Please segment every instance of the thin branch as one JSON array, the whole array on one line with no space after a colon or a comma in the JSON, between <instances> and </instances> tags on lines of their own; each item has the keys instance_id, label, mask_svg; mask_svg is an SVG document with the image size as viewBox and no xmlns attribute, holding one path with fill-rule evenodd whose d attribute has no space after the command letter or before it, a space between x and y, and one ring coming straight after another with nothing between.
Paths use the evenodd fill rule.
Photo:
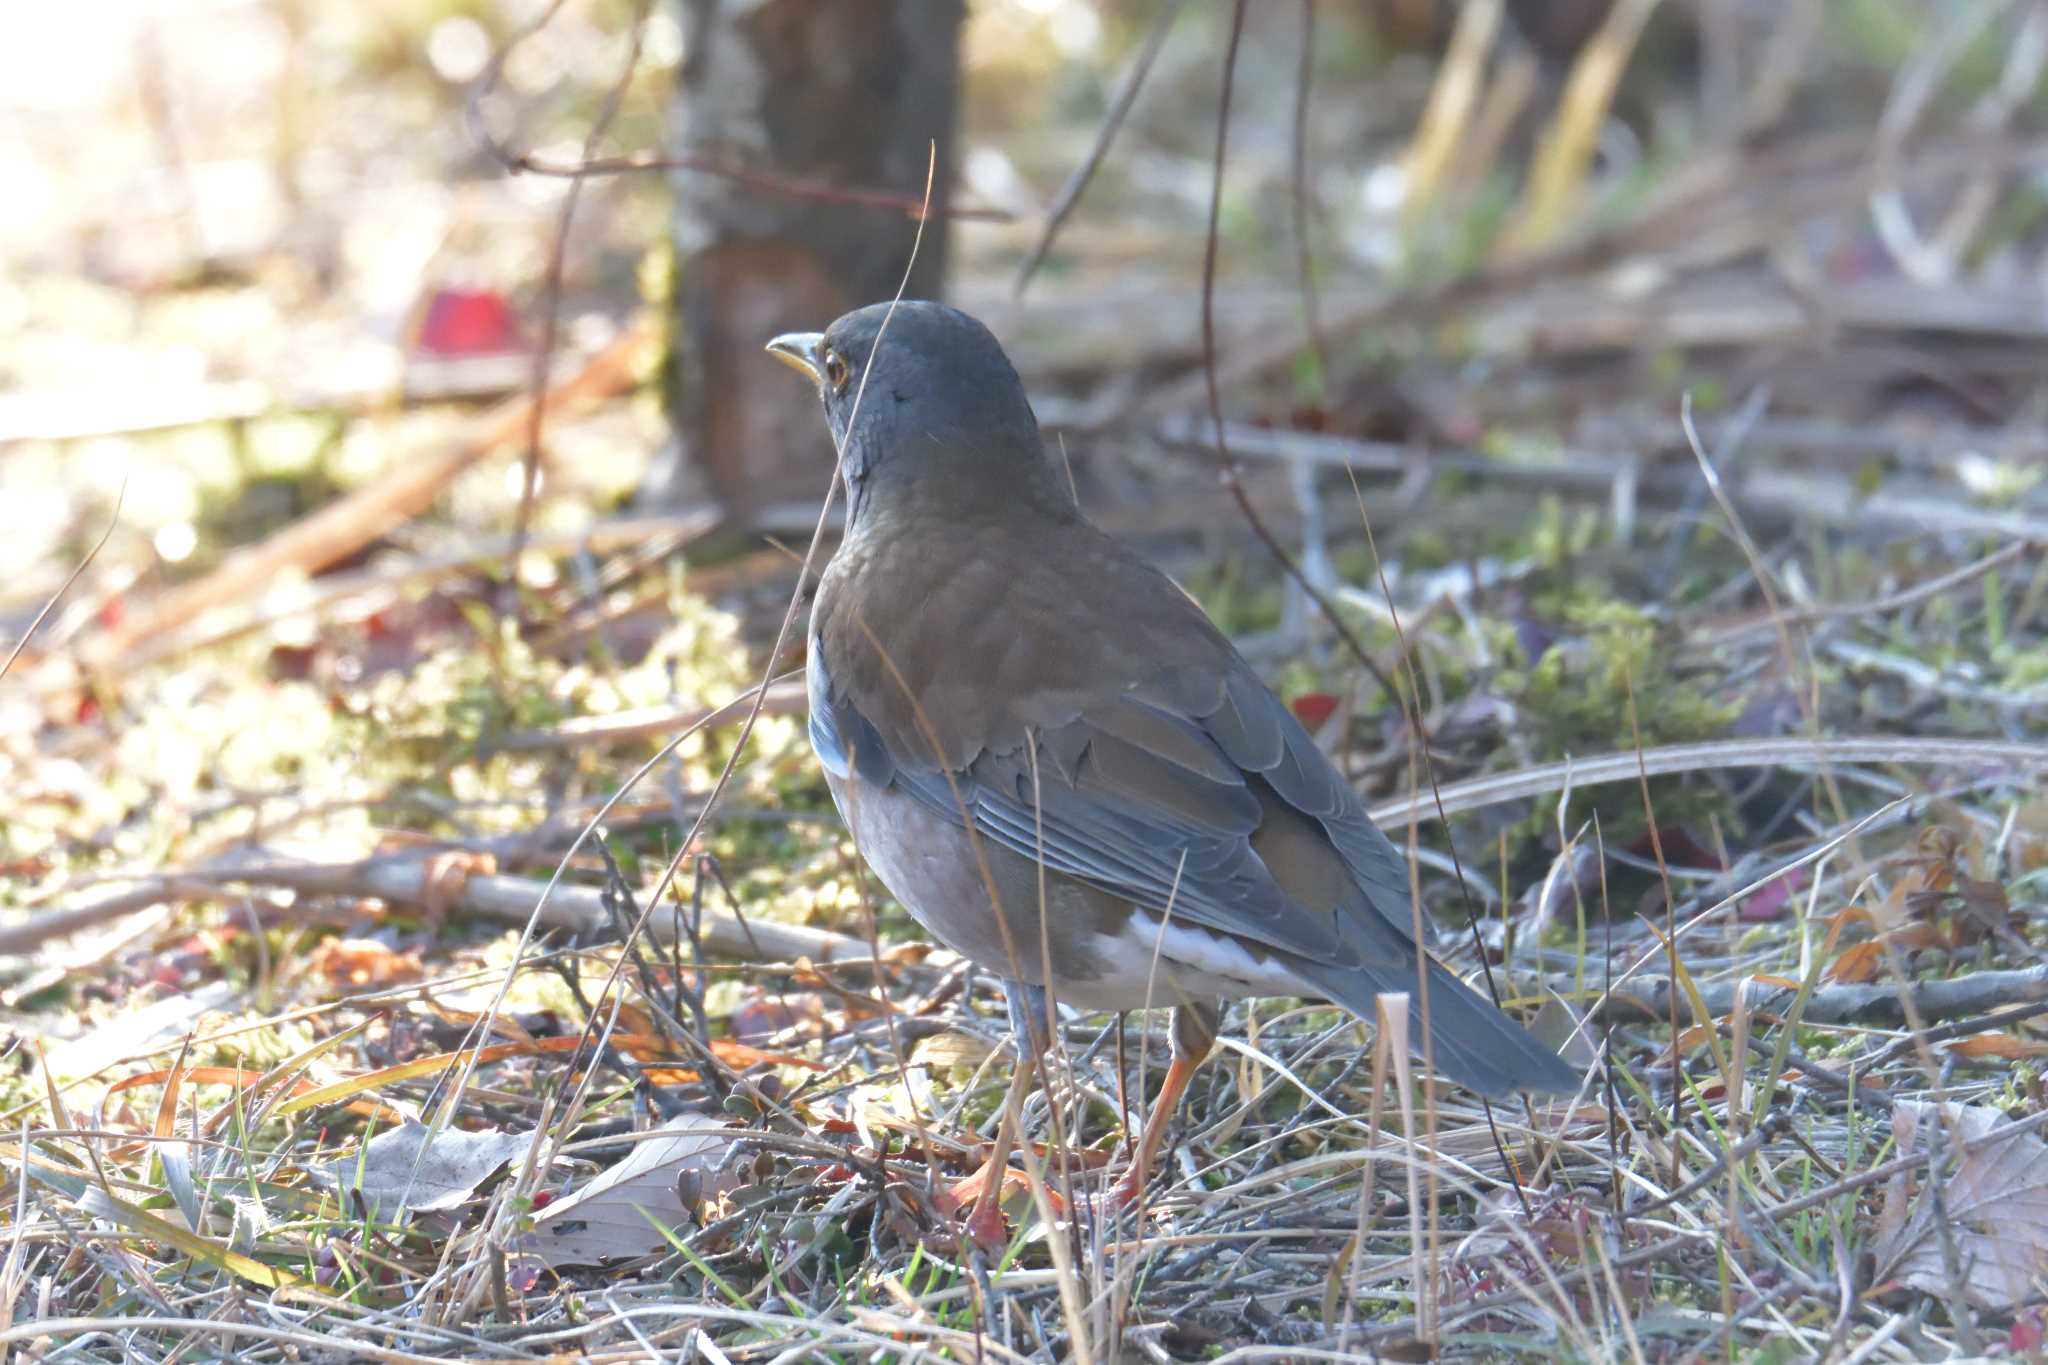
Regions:
<instances>
[{"instance_id":1,"label":"thin branch","mask_svg":"<svg viewBox=\"0 0 2048 1365\"><path fill-rule=\"evenodd\" d=\"M1236 63L1248 0L1236 0L1224 63L1215 142L1211 194L1203 263L1201 305L1202 352L1208 403L1214 433L1219 476L1253 532L1286 573L1316 605L1361 666L1392 699L1399 696L1391 680L1367 652L1362 642L1343 620L1325 594L1310 581L1258 514L1244 489L1239 466L1225 439L1216 366L1214 302L1228 128Z\"/></svg>"},{"instance_id":2,"label":"thin branch","mask_svg":"<svg viewBox=\"0 0 2048 1365\"><path fill-rule=\"evenodd\" d=\"M1092 180L1124 122L1186 0L1165 0L1146 36L1142 48L1121 81L1087 156L1064 183L1048 213L1041 237L1018 273L1013 292L1021 296L1047 257L1061 228Z\"/></svg>"},{"instance_id":3,"label":"thin branch","mask_svg":"<svg viewBox=\"0 0 2048 1365\"><path fill-rule=\"evenodd\" d=\"M1293 223L1297 260L1297 271L1307 340L1315 360L1318 385L1326 392L1329 379L1328 355L1320 323L1320 311L1315 292L1309 204L1307 143L1316 33L1316 0L1302 0L1302 29L1291 140Z\"/></svg>"},{"instance_id":4,"label":"thin branch","mask_svg":"<svg viewBox=\"0 0 2048 1365\"><path fill-rule=\"evenodd\" d=\"M518 591L519 567L530 531L532 516L538 491L541 454L547 410L547 393L559 331L568 239L584 185L583 177L572 178L560 209L550 247L542 298L543 330L533 358L529 392L531 397L522 465L521 493L516 512L506 584L510 610L523 616ZM640 60L653 0L638 0L631 29L627 55L583 141L582 159L590 161L617 116Z\"/></svg>"},{"instance_id":5,"label":"thin branch","mask_svg":"<svg viewBox=\"0 0 2048 1365\"><path fill-rule=\"evenodd\" d=\"M498 87L507 58L515 48L547 25L562 6L563 0L556 0L532 23L505 43L493 56L471 91L465 106L465 121L473 141L508 173L575 179L597 176L681 171L717 176L761 194L890 211L920 221L929 216L1002 222L1014 221L1015 215L997 208L943 205L934 210L925 198L892 191L776 174L698 154L659 155L643 154L583 158L575 162L559 162L528 150L517 149L491 131L483 109L484 102Z\"/></svg>"},{"instance_id":6,"label":"thin branch","mask_svg":"<svg viewBox=\"0 0 2048 1365\"><path fill-rule=\"evenodd\" d=\"M218 897L233 886L289 888L301 896L371 897L411 905L433 905L486 918L524 924L534 917L546 884L531 878L475 873L456 879L446 866L416 851L339 864L302 863L274 851L255 850L212 864L153 877L124 890L36 914L26 921L0 931L0 954L26 954L57 938L166 902ZM843 961L870 957L869 945L852 936L807 927L741 920L738 916L706 909L700 929L706 945L722 953L750 960ZM556 886L537 918L546 927L593 935L603 935L611 922L601 887ZM649 923L665 932L667 922L654 916Z\"/></svg>"},{"instance_id":7,"label":"thin branch","mask_svg":"<svg viewBox=\"0 0 2048 1365\"><path fill-rule=\"evenodd\" d=\"M0 667L0 678L5 678L30 641L76 581L95 559L116 529L123 508L128 481L125 476L117 493L116 504L101 535L25 629Z\"/></svg>"},{"instance_id":8,"label":"thin branch","mask_svg":"<svg viewBox=\"0 0 2048 1365\"><path fill-rule=\"evenodd\" d=\"M1919 1031L1905 1046L1945 1041L2024 1020L2048 1009L2048 964L2022 969L1977 971L1952 978L1878 983L1842 983L1813 989L1798 1020L1803 1025L1846 1025L1889 1028L1911 1027L1910 1019L1972 1019L1970 1027ZM1643 976L1615 987L1595 1008L1633 1014L1638 1011L1663 1020L1675 1010L1683 1021L1712 1024L1733 1008L1737 991L1747 988L1752 1015L1784 1016L1795 1006L1799 988L1752 978L1696 983L1700 1000L1713 1018L1696 1020L1689 989L1675 989L1669 977ZM1875 1059L1857 1065L1866 1075L1877 1064Z\"/></svg>"},{"instance_id":9,"label":"thin branch","mask_svg":"<svg viewBox=\"0 0 2048 1365\"><path fill-rule=\"evenodd\" d=\"M2048 771L2048 744L1980 740L1861 736L1818 739L1793 737L1725 740L1617 752L1471 778L1443 788L1442 811L1449 815L1573 789L1638 779L1640 773L1655 776L1738 767L1810 767L1820 764L1892 764L1930 767L2009 768L2021 771ZM1385 828L1425 819L1433 808L1417 795L1385 801L1369 810L1370 819Z\"/></svg>"}]
</instances>

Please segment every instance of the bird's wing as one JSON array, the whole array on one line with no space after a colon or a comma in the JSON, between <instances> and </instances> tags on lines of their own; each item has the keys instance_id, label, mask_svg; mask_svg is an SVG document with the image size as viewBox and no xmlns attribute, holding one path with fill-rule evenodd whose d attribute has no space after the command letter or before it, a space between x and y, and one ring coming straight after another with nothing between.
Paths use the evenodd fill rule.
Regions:
<instances>
[{"instance_id":1,"label":"bird's wing","mask_svg":"<svg viewBox=\"0 0 2048 1365\"><path fill-rule=\"evenodd\" d=\"M1144 907L1332 966L1415 969L1406 861L1367 819L1356 795L1285 706L1260 681L1192 602L1156 573L1132 582L1125 562L1093 609L1068 610L1055 662L1041 664L1029 649L993 660L970 639L936 640L919 635L930 611L894 622L900 647L878 668L879 634L831 610L812 641L810 733L819 757L836 775L901 790L996 843ZM967 674L950 662L963 657L978 660Z\"/></svg>"}]
</instances>

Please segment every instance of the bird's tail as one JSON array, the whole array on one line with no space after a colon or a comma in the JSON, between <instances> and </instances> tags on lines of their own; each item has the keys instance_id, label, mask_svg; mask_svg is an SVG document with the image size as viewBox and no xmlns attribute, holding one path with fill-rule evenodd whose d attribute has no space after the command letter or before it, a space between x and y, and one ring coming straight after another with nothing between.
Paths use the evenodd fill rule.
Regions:
<instances>
[{"instance_id":1,"label":"bird's tail","mask_svg":"<svg viewBox=\"0 0 2048 1365\"><path fill-rule=\"evenodd\" d=\"M1297 969L1330 999L1370 1021L1374 1016L1373 1000L1383 993L1408 992L1411 1051L1429 1060L1440 1075L1491 1098L1522 1090L1566 1094L1580 1087L1580 1074L1557 1054L1432 959L1424 958L1427 968L1427 1052L1424 1048L1424 1000L1416 978L1398 979L1398 973L1342 967L1331 963L1300 962Z\"/></svg>"}]
</instances>

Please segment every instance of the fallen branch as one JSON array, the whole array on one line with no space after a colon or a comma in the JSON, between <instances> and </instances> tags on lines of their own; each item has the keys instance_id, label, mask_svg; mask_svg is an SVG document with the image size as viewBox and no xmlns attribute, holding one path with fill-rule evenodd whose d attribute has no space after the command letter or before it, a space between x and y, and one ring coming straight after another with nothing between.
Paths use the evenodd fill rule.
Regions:
<instances>
[{"instance_id":1,"label":"fallen branch","mask_svg":"<svg viewBox=\"0 0 2048 1365\"><path fill-rule=\"evenodd\" d=\"M125 622L83 642L81 653L91 667L111 668L139 645L194 620L207 611L261 589L280 574L293 571L310 574L335 563L423 511L458 476L480 460L523 439L535 399L523 396L505 402L483 417L468 441L434 458L403 465L374 484L330 504L259 543L236 552L211 573L173 589ZM651 319L642 319L544 397L549 408L579 408L622 391L636 381L659 330Z\"/></svg>"},{"instance_id":2,"label":"fallen branch","mask_svg":"<svg viewBox=\"0 0 2048 1365\"><path fill-rule=\"evenodd\" d=\"M1600 755L1472 778L1442 787L1442 812L1447 815L1583 787L1635 781L1640 777L1743 767L1807 767L1822 764L1893 764L1934 767L1965 766L2011 767L2024 770L2048 770L2048 745L1959 739L1875 737L1739 739L1672 745ZM1367 812L1382 827L1401 827L1436 814L1436 804L1426 794L1384 801Z\"/></svg>"},{"instance_id":3,"label":"fallen branch","mask_svg":"<svg viewBox=\"0 0 2048 1365\"><path fill-rule=\"evenodd\" d=\"M411 589L442 580L511 554L512 538L507 536L465 546L457 550L356 572L323 576L304 599L280 606L253 604L242 614L215 613L193 629L170 632L136 646L122 659L125 667L141 667L187 651L219 644L303 616L314 616L348 606L359 615L379 609ZM526 548L549 555L579 551L601 554L666 535L680 546L689 545L723 524L725 513L712 509L691 509L669 515L601 521L577 530L532 535Z\"/></svg>"},{"instance_id":4,"label":"fallen branch","mask_svg":"<svg viewBox=\"0 0 2048 1365\"><path fill-rule=\"evenodd\" d=\"M540 880L491 874L471 874L452 889L424 852L412 851L341 864L286 863L272 851L243 855L235 861L149 880L101 899L40 914L0 932L0 955L27 953L49 940L171 900L217 895L230 886L284 888L303 895L370 897L411 905L429 904L518 925L528 923L548 886ZM698 928L705 947L731 958L756 961L842 961L872 957L870 946L860 939L829 931L768 921L744 921L734 915L705 908ZM614 923L598 888L558 883L539 910L539 925L590 936L609 936ZM648 917L650 931L664 940L675 937L676 915L656 912Z\"/></svg>"},{"instance_id":5,"label":"fallen branch","mask_svg":"<svg viewBox=\"0 0 2048 1365\"><path fill-rule=\"evenodd\" d=\"M186 384L110 394L104 383L0 395L0 445L20 441L72 442L98 437L144 435L187 427L242 422L282 414L357 414L401 400L407 403L473 403L501 398L520 389L531 362L525 355L514 353L441 359L407 358L402 372L330 386L259 378Z\"/></svg>"},{"instance_id":6,"label":"fallen branch","mask_svg":"<svg viewBox=\"0 0 2048 1365\"><path fill-rule=\"evenodd\" d=\"M640 739L743 718L755 694L754 688L720 706L712 708L665 705L639 707L607 715L575 718L550 729L512 732L484 745L489 752L519 752L582 747ZM770 684L762 701L762 715L800 715L806 708L806 690L802 680L788 679Z\"/></svg>"},{"instance_id":7,"label":"fallen branch","mask_svg":"<svg viewBox=\"0 0 2048 1365\"><path fill-rule=\"evenodd\" d=\"M1628 485L1639 499L1676 503L1697 483L1692 468L1647 469L1634 457L1572 450L1542 463L1513 463L1468 450L1425 450L1409 445L1225 422L1222 431L1234 455L1372 472L1405 473L1413 469L1461 473L1512 484L1610 494L1617 486ZM1736 501L1761 512L1794 513L1837 524L1973 534L2048 544L2048 514L2025 503L2011 511L1978 508L1957 496L1954 487L1923 479L1896 479L1886 488L1866 494L1851 478L1810 471L1791 473L1760 467L1728 476L1726 489ZM1178 417L1158 424L1154 432L1164 445L1204 452L1214 450L1218 432L1213 420Z\"/></svg>"},{"instance_id":8,"label":"fallen branch","mask_svg":"<svg viewBox=\"0 0 2048 1365\"><path fill-rule=\"evenodd\" d=\"M1847 983L1818 987L1810 993L1800 1019L1802 1023L1899 1028L1910 1027L1907 1003L1919 1021L1968 1017L2016 1004L2048 1001L2048 964L2025 969L1976 972L1948 979L1870 984ZM1674 1008L1682 1018L1711 1023L1694 1018L1689 991L1681 989L1674 1000L1670 978L1645 975L1616 986L1608 996L1607 1009L1640 1010L1659 1023L1670 1019ZM1752 1014L1783 1016L1789 1012L1798 993L1793 987L1751 979L1747 1005ZM1740 980L1696 982L1702 1003L1716 1019L1732 1012Z\"/></svg>"}]
</instances>

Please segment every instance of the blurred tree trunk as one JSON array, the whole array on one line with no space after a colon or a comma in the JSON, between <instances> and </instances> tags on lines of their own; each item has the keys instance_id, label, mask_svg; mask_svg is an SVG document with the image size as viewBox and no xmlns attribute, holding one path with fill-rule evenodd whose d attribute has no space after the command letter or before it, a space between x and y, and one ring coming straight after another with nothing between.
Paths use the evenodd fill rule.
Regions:
<instances>
[{"instance_id":1,"label":"blurred tree trunk","mask_svg":"<svg viewBox=\"0 0 2048 1365\"><path fill-rule=\"evenodd\" d=\"M903 210L778 193L715 174L678 171L674 179L672 335L668 394L678 459L650 500L674 504L710 495L742 526L773 503L817 497L829 478L817 405L761 349L769 337L788 330L819 330L842 312L895 294L918 226ZM682 0L686 38L672 142L677 151L757 173L839 187L889 190L917 199L925 188L929 149L936 142L935 213L947 204L959 80L957 47L963 0ZM937 215L927 226L905 297L937 297L947 254L946 219Z\"/></svg>"}]
</instances>

